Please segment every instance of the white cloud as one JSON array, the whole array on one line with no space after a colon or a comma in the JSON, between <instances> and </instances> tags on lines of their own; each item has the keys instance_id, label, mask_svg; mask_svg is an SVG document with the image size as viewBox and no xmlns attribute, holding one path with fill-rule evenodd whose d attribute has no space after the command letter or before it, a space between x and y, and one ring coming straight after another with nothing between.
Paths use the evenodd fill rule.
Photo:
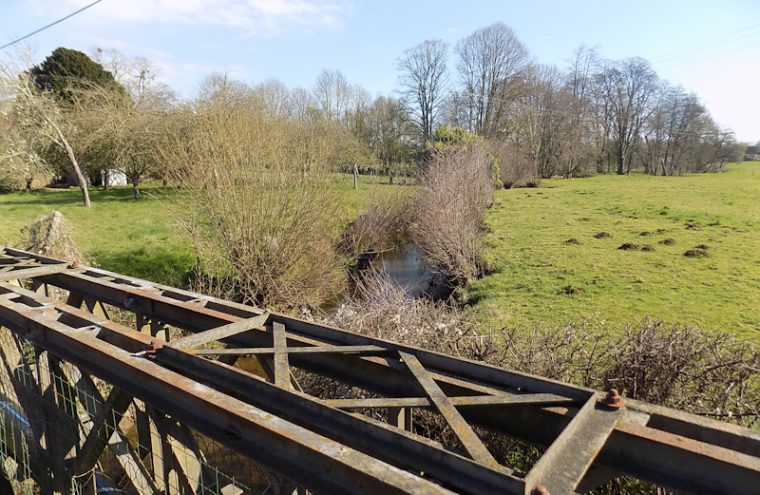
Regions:
<instances>
[{"instance_id":1,"label":"white cloud","mask_svg":"<svg viewBox=\"0 0 760 495\"><path fill-rule=\"evenodd\" d=\"M219 26L240 29L248 35L271 35L287 27L297 27L315 29L334 29L339 27L349 8L345 0L127 0L105 0L81 15L91 19L95 17L104 22L184 24ZM91 0L36 0L35 5L39 14L52 18L65 15L87 4Z\"/></svg>"}]
</instances>

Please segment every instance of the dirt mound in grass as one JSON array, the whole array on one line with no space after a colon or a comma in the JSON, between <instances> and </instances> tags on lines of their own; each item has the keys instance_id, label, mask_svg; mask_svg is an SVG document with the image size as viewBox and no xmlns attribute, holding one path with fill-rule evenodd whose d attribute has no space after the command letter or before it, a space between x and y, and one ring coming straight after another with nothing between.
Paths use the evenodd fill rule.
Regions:
<instances>
[{"instance_id":1,"label":"dirt mound in grass","mask_svg":"<svg viewBox=\"0 0 760 495\"><path fill-rule=\"evenodd\" d=\"M593 236L594 238L599 239L608 238L612 237L610 233L603 231L601 232L599 232Z\"/></svg>"},{"instance_id":2,"label":"dirt mound in grass","mask_svg":"<svg viewBox=\"0 0 760 495\"><path fill-rule=\"evenodd\" d=\"M625 243L618 247L619 250L640 250L641 248L642 247L638 244L634 243L627 242L629 243Z\"/></svg>"},{"instance_id":3,"label":"dirt mound in grass","mask_svg":"<svg viewBox=\"0 0 760 495\"><path fill-rule=\"evenodd\" d=\"M693 248L702 250L707 251L711 249L710 246L709 246L705 244L700 244L696 246Z\"/></svg>"},{"instance_id":4,"label":"dirt mound in grass","mask_svg":"<svg viewBox=\"0 0 760 495\"><path fill-rule=\"evenodd\" d=\"M659 241L659 244L668 245L672 245L676 244L676 243L675 239L671 238L666 238Z\"/></svg>"},{"instance_id":5,"label":"dirt mound in grass","mask_svg":"<svg viewBox=\"0 0 760 495\"><path fill-rule=\"evenodd\" d=\"M581 245L582 243L581 241L576 238L570 238L566 240L565 239L564 244L569 245Z\"/></svg>"},{"instance_id":6,"label":"dirt mound in grass","mask_svg":"<svg viewBox=\"0 0 760 495\"><path fill-rule=\"evenodd\" d=\"M691 249L684 252L684 256L693 258L708 257L709 255L708 251L703 249Z\"/></svg>"},{"instance_id":7,"label":"dirt mound in grass","mask_svg":"<svg viewBox=\"0 0 760 495\"><path fill-rule=\"evenodd\" d=\"M641 251L646 252L652 252L656 251L655 247L653 245L649 244L644 244L646 245L642 246Z\"/></svg>"}]
</instances>

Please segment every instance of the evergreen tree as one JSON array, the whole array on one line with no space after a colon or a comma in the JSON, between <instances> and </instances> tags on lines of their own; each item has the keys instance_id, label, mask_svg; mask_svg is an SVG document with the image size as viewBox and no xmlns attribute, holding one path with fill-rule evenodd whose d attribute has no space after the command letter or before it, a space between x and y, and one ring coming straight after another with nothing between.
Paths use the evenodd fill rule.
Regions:
<instances>
[{"instance_id":1,"label":"evergreen tree","mask_svg":"<svg viewBox=\"0 0 760 495\"><path fill-rule=\"evenodd\" d=\"M116 91L125 91L114 78L112 73L104 69L102 65L94 61L84 53L71 49L59 47L40 64L32 68L30 72L33 78L35 86L39 89L52 92L59 101L72 103L74 92L78 90L88 89L94 85L106 88L112 88Z\"/></svg>"}]
</instances>

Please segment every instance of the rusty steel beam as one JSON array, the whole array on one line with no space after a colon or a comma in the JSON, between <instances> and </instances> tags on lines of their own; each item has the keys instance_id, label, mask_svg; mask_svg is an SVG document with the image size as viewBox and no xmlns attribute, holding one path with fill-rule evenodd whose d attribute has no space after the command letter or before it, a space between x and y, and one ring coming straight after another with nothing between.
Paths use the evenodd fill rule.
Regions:
<instances>
[{"instance_id":1,"label":"rusty steel beam","mask_svg":"<svg viewBox=\"0 0 760 495\"><path fill-rule=\"evenodd\" d=\"M290 374L290 366L287 351L286 334L285 327L280 323L276 322L272 324L273 344L275 350L274 357L274 381L276 385L282 388L289 388L291 383Z\"/></svg>"},{"instance_id":2,"label":"rusty steel beam","mask_svg":"<svg viewBox=\"0 0 760 495\"><path fill-rule=\"evenodd\" d=\"M512 405L517 406L521 405L548 406L571 406L576 403L571 399L550 394L515 394L511 395L490 395L462 396L448 397L449 402L456 407L480 406L489 405L497 406ZM330 399L321 401L326 405L342 409L385 408L401 408L408 407L427 408L433 405L428 397L404 397L402 398L380 398L358 399Z\"/></svg>"},{"instance_id":3,"label":"rusty steel beam","mask_svg":"<svg viewBox=\"0 0 760 495\"><path fill-rule=\"evenodd\" d=\"M0 282L25 279L29 278L42 276L56 273L60 273L69 269L68 263L59 263L57 264L52 264L45 266L40 266L29 268L24 268L16 270L10 270L0 273Z\"/></svg>"},{"instance_id":4,"label":"rusty steel beam","mask_svg":"<svg viewBox=\"0 0 760 495\"><path fill-rule=\"evenodd\" d=\"M39 311L39 318L50 318L59 311L59 322L73 328L90 328L75 332L82 339L93 338L173 372L297 426L408 473L421 472L441 486L464 493L521 493L543 479L560 491L592 487L617 475L629 475L687 493L753 493L760 484L760 434L740 427L636 401L628 400L624 412L611 414L588 406L597 395L594 391L522 373L518 373L309 322L271 312L266 326L221 338L227 349L200 351L223 358L216 362L166 345L154 354L145 354L153 342L147 335L135 336L121 328L80 311L59 305ZM394 414L404 407L432 407L431 390L447 412L449 424L474 425L536 444L548 450L527 480L505 473L505 466L492 467L484 456L480 463L446 450L430 440L364 416L345 413L339 401L324 401L296 391L287 390L221 362L246 353L253 355L286 355L289 366L320 375L390 398L345 399L379 407L384 402ZM47 283L83 298L107 304L192 332L204 332L265 314L259 309L90 268L84 267L33 278L38 283ZM0 284L0 320L8 307L33 306L40 296ZM4 262L11 259L53 264L59 261L5 248L0 256ZM510 404L508 397L551 395L567 402ZM401 358L404 353L420 364L427 389ZM287 330L278 346L271 324L282 324ZM564 475L552 469L552 459L559 459L566 468ZM13 298L2 298L2 293L21 294Z\"/></svg>"},{"instance_id":5,"label":"rusty steel beam","mask_svg":"<svg viewBox=\"0 0 760 495\"><path fill-rule=\"evenodd\" d=\"M287 347L288 354L303 353L327 353L350 354L368 356L377 356L391 353L394 351L373 345L355 346L316 345L305 347ZM204 349L192 350L193 354L205 356L238 356L275 354L275 348L262 347L264 348L224 348Z\"/></svg>"},{"instance_id":6,"label":"rusty steel beam","mask_svg":"<svg viewBox=\"0 0 760 495\"><path fill-rule=\"evenodd\" d=\"M174 340L172 344L174 347L182 349L193 349L212 342L222 340L263 326L268 318L268 313L264 313L248 319L238 321L202 332L197 333Z\"/></svg>"},{"instance_id":7,"label":"rusty steel beam","mask_svg":"<svg viewBox=\"0 0 760 495\"><path fill-rule=\"evenodd\" d=\"M20 334L31 341L44 343L46 350L112 383L131 395L151 404L221 443L237 450L250 458L272 467L300 484L324 491L349 494L358 491L369 493L451 493L443 487L284 420L274 418L268 413L144 358L137 357L131 352L62 323L34 307L7 301L0 312L0 324ZM120 341L127 342L131 333L139 332L105 321L103 325L121 333ZM83 314L73 313L77 317L86 318Z\"/></svg>"},{"instance_id":8,"label":"rusty steel beam","mask_svg":"<svg viewBox=\"0 0 760 495\"><path fill-rule=\"evenodd\" d=\"M413 354L401 353L400 357L421 385L427 396L443 416L471 457L479 463L498 469L502 468L471 427L461 415L443 391L439 387L425 368Z\"/></svg>"},{"instance_id":9,"label":"rusty steel beam","mask_svg":"<svg viewBox=\"0 0 760 495\"><path fill-rule=\"evenodd\" d=\"M551 493L575 493L581 482L623 414L624 410L612 410L600 405L597 396L592 396L573 418L568 425L532 468L526 477L526 495L530 495L538 486Z\"/></svg>"},{"instance_id":10,"label":"rusty steel beam","mask_svg":"<svg viewBox=\"0 0 760 495\"><path fill-rule=\"evenodd\" d=\"M166 344L154 357L156 362L193 379L197 383L206 385L261 409L282 419L338 441L345 447L372 454L378 461L397 465L406 472L424 473L446 486L456 488L459 493L521 493L523 485L521 480L502 470L480 464L434 445L418 437L384 425L363 420L346 412L322 405L320 401L303 394L291 392L241 370L192 355ZM145 356L144 351L153 345L153 339L146 335L78 309L59 304L53 307L61 313L58 319L80 328L92 323L101 329L97 341L118 345L117 350L129 352L132 357ZM113 383L141 400L155 405L151 398L139 395L126 388L123 382L106 377ZM275 470L282 471L270 461L252 457ZM77 329L72 332L82 338L93 334ZM10 309L0 305L0 323L2 323L2 309ZM13 287L4 287L11 290L21 290ZM225 443L225 438L219 438L220 443Z\"/></svg>"}]
</instances>

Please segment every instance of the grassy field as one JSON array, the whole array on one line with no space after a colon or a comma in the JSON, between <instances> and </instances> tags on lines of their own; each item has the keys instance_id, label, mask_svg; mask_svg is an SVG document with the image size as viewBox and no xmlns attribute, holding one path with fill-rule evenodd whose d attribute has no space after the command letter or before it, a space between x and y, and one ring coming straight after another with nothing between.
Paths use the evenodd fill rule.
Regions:
<instances>
[{"instance_id":1,"label":"grassy field","mask_svg":"<svg viewBox=\"0 0 760 495\"><path fill-rule=\"evenodd\" d=\"M0 194L0 245L18 246L22 239L20 229L54 210L60 210L73 226L73 237L82 252L101 268L175 286L184 284L194 261L189 242L177 227L172 189L145 185L143 199L134 201L130 187L117 187L109 190L91 189L92 206L89 210L81 207L81 194L78 189L64 190L44 190L27 193ZM354 190L351 175L335 175L335 186L345 192L344 210L346 221L351 220L369 199L390 189L382 183L388 179L361 176L359 190Z\"/></svg>"},{"instance_id":2,"label":"grassy field","mask_svg":"<svg viewBox=\"0 0 760 495\"><path fill-rule=\"evenodd\" d=\"M750 338L760 338L760 162L731 165L727 173L665 178L644 176L602 176L586 179L544 181L542 188L498 191L496 206L488 212L487 259L495 272L467 288L471 315L491 329L507 326L555 326L587 318L615 327L649 316L670 322L696 325L708 329L725 330ZM78 190L0 194L0 245L17 245L21 238L18 229L57 208L73 223L73 236L83 252L103 268L173 285L182 285L194 261L189 245L174 225L171 190L147 186L144 200L133 201L130 188L116 188L109 191L93 190L93 208L81 208ZM345 191L345 221L352 219L370 197L397 189L374 185L374 180L363 176L360 190L353 190L351 176L336 176L336 186ZM707 258L689 258L682 254L700 243L709 246ZM619 250L621 243L651 244L655 251ZM666 237L676 241L672 246L658 243ZM610 237L595 239L599 232L608 232ZM579 244L565 242L576 238Z\"/></svg>"},{"instance_id":3,"label":"grassy field","mask_svg":"<svg viewBox=\"0 0 760 495\"><path fill-rule=\"evenodd\" d=\"M702 328L729 331L748 338L760 339L760 162L731 165L726 173L678 177L624 176L599 176L587 179L545 181L542 188L498 191L496 206L488 213L487 259L495 272L467 288L473 316L491 326L552 326L588 318L614 326L649 316L669 322L695 325ZM707 257L689 258L683 252L701 244L709 246ZM655 247L653 252L617 249L626 242ZM675 240L673 245L659 244L667 238ZM610 237L594 238L601 232L610 233ZM577 238L578 244L566 242Z\"/></svg>"}]
</instances>

